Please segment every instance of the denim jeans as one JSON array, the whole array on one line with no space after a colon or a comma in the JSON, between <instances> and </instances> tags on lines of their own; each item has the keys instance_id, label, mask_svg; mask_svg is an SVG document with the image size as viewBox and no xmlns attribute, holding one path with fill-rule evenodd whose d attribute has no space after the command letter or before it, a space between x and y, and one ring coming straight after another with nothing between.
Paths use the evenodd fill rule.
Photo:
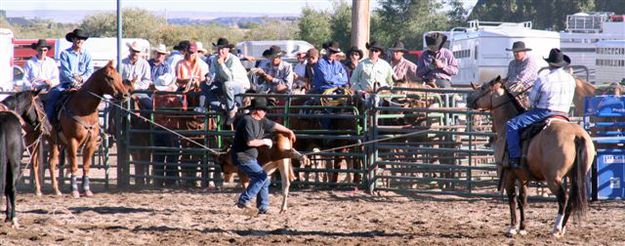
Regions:
<instances>
[{"instance_id":1,"label":"denim jeans","mask_svg":"<svg viewBox=\"0 0 625 246\"><path fill-rule=\"evenodd\" d=\"M67 88L62 84L57 86L56 86L49 90L45 104L44 108L46 115L50 121L51 123L55 118L56 114L55 110L56 106L56 104L62 93Z\"/></svg>"},{"instance_id":2,"label":"denim jeans","mask_svg":"<svg viewBox=\"0 0 625 246\"><path fill-rule=\"evenodd\" d=\"M209 85L202 85L202 92L206 97L208 102L211 107L214 107L221 102L220 97L223 95L225 99L225 104L227 112L231 110L236 106L242 106L241 97L236 97L237 94L241 94L245 93L245 89L235 82L228 81L226 82L214 82Z\"/></svg>"},{"instance_id":3,"label":"denim jeans","mask_svg":"<svg viewBox=\"0 0 625 246\"><path fill-rule=\"evenodd\" d=\"M533 124L541 121L553 115L558 115L554 112L546 109L532 109L513 118L506 123L506 140L510 158L521 158L522 152L520 142L520 132L525 128Z\"/></svg>"},{"instance_id":4,"label":"denim jeans","mask_svg":"<svg viewBox=\"0 0 625 246\"><path fill-rule=\"evenodd\" d=\"M269 205L269 190L270 178L267 174L261 167L256 160L242 161L238 160L234 152L232 156L235 165L248 176L250 180L247 189L241 194L238 202L241 204L246 204L250 202L254 196L256 198L256 202L258 210L264 210L268 209Z\"/></svg>"}]
</instances>

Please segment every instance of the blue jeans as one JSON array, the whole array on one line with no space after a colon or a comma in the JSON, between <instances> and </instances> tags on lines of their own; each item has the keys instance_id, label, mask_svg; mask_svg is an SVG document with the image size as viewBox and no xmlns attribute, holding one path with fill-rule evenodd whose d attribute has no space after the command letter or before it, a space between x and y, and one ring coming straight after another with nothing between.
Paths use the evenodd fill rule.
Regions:
<instances>
[{"instance_id":1,"label":"blue jeans","mask_svg":"<svg viewBox=\"0 0 625 246\"><path fill-rule=\"evenodd\" d=\"M56 86L49 90L45 104L44 110L50 122L52 122L56 115L55 108L56 108L56 104L62 93L62 92L66 90L66 87L62 84L57 86Z\"/></svg>"},{"instance_id":2,"label":"blue jeans","mask_svg":"<svg viewBox=\"0 0 625 246\"><path fill-rule=\"evenodd\" d=\"M224 82L214 82L209 85L202 84L202 90L203 94L207 97L209 103L212 107L216 107L215 102L221 102L220 97L222 94L225 98L225 102L226 110L230 111L236 106L242 106L241 97L234 97L238 94L242 94L245 93L245 89L238 84L234 82L230 81Z\"/></svg>"},{"instance_id":3,"label":"blue jeans","mask_svg":"<svg viewBox=\"0 0 625 246\"><path fill-rule=\"evenodd\" d=\"M235 153L233 151L232 157L235 164L242 171L249 177L250 181L248 186L246 190L241 194L238 202L241 204L246 204L250 202L253 197L256 197L256 202L258 210L264 210L268 209L269 205L269 189L270 179L265 171L261 167L256 160L245 161L241 161L237 158Z\"/></svg>"},{"instance_id":4,"label":"blue jeans","mask_svg":"<svg viewBox=\"0 0 625 246\"><path fill-rule=\"evenodd\" d=\"M545 109L532 109L513 118L506 123L506 140L508 148L509 154L509 158L521 158L522 152L520 142L520 134L521 130L533 124L541 121L551 116L559 114L558 113Z\"/></svg>"}]
</instances>

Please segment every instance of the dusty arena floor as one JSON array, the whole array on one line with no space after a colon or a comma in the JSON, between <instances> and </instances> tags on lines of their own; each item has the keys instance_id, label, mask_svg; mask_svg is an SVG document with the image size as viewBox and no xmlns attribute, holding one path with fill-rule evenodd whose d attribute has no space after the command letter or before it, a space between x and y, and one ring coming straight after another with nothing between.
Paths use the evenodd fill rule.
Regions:
<instances>
[{"instance_id":1,"label":"dusty arena floor","mask_svg":"<svg viewBox=\"0 0 625 246\"><path fill-rule=\"evenodd\" d=\"M382 197L372 197L361 192L339 191L292 191L289 211L285 214L278 214L279 194L271 194L272 207L269 215L250 217L240 214L240 210L233 206L236 193L205 191L160 190L156 191L99 193L93 198L72 199L67 195L59 198L48 195L36 197L32 194L19 194L18 213L21 229L12 229L5 223L0 229L0 245L220 245L225 244L258 245L280 244L337 245L490 245L511 244L534 245L538 244L611 245L625 245L625 202L603 202L593 203L584 224L571 225L565 238L557 240L549 235L557 204L550 202L534 202L530 204L528 236L511 239L504 237L503 233L509 219L507 205L500 200L486 199L469 199L450 196L425 196L384 193Z\"/></svg>"}]
</instances>

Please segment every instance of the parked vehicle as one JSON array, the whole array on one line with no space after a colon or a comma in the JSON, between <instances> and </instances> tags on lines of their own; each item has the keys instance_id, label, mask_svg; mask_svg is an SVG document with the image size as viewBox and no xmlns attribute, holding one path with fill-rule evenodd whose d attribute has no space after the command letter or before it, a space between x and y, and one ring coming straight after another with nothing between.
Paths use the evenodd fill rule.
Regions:
<instances>
[{"instance_id":1,"label":"parked vehicle","mask_svg":"<svg viewBox=\"0 0 625 246\"><path fill-rule=\"evenodd\" d=\"M11 91L13 87L13 54L14 54L12 41L14 37L12 31L8 29L0 28L0 87L0 91ZM4 99L5 95L0 94L0 100Z\"/></svg>"}]
</instances>

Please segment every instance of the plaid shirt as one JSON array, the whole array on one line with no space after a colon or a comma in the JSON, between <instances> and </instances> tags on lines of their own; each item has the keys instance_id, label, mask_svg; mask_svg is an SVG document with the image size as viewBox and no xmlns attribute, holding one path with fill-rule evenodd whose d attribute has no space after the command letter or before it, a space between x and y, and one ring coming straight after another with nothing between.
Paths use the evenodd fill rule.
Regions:
<instances>
[{"instance_id":1,"label":"plaid shirt","mask_svg":"<svg viewBox=\"0 0 625 246\"><path fill-rule=\"evenodd\" d=\"M418 60L417 64L417 76L425 81L442 79L451 81L451 77L458 73L458 62L455 58L452 51L445 48L441 48L438 52L434 53L428 50L422 53ZM439 69L435 67L433 60L436 59L441 60L444 65L443 67Z\"/></svg>"},{"instance_id":2,"label":"plaid shirt","mask_svg":"<svg viewBox=\"0 0 625 246\"><path fill-rule=\"evenodd\" d=\"M504 85L517 99L521 105L526 109L529 108L529 99L527 95L530 87L534 85L534 83L538 77L538 73L539 67L535 60L528 56L524 60L518 61L515 59L510 62L508 68L508 74L507 79Z\"/></svg>"},{"instance_id":3,"label":"plaid shirt","mask_svg":"<svg viewBox=\"0 0 625 246\"><path fill-rule=\"evenodd\" d=\"M569 112L575 93L576 83L575 79L568 72L561 68L550 70L548 74L539 77L534 84L534 85L529 94L529 98L534 108L547 109L552 111Z\"/></svg>"},{"instance_id":4,"label":"plaid shirt","mask_svg":"<svg viewBox=\"0 0 625 246\"><path fill-rule=\"evenodd\" d=\"M397 63L393 63L391 64L394 72L393 76L393 80L396 82L415 82L419 81L419 80L416 74L417 69L417 65L406 59L402 57L402 59Z\"/></svg>"}]
</instances>

